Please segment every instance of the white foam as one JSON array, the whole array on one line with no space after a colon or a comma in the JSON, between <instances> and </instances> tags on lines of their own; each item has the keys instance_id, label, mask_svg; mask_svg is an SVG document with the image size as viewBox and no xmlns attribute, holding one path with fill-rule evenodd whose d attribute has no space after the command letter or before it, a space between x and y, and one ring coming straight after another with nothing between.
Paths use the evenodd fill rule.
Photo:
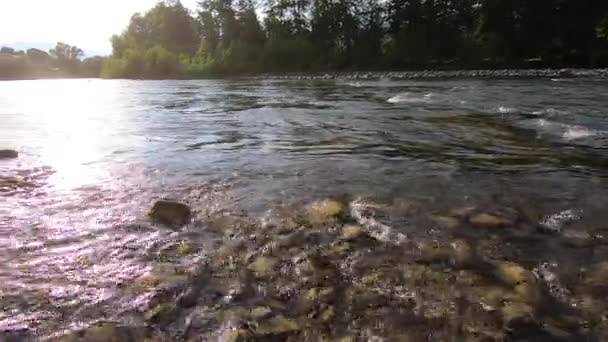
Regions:
<instances>
[{"instance_id":1,"label":"white foam","mask_svg":"<svg viewBox=\"0 0 608 342\"><path fill-rule=\"evenodd\" d=\"M566 141L570 141L592 137L605 135L607 133L604 131L600 131L591 129L583 126L566 124L552 121L548 120L544 118L540 118L533 121L535 125L539 129L543 132L546 133L557 136Z\"/></svg>"},{"instance_id":2,"label":"white foam","mask_svg":"<svg viewBox=\"0 0 608 342\"><path fill-rule=\"evenodd\" d=\"M508 114L517 113L517 109L512 107L509 107L501 106L499 107L498 108L498 112L502 114Z\"/></svg>"},{"instance_id":3,"label":"white foam","mask_svg":"<svg viewBox=\"0 0 608 342\"><path fill-rule=\"evenodd\" d=\"M575 210L567 210L545 217L539 224L548 231L560 233L564 225L570 222L580 219L580 216L576 214Z\"/></svg>"},{"instance_id":4,"label":"white foam","mask_svg":"<svg viewBox=\"0 0 608 342\"><path fill-rule=\"evenodd\" d=\"M360 198L350 203L350 209L351 215L366 231L370 236L379 241L399 245L405 242L407 238L404 234L395 232L393 228L378 221L373 216L369 214L370 209L374 207L374 205L367 203Z\"/></svg>"},{"instance_id":5,"label":"white foam","mask_svg":"<svg viewBox=\"0 0 608 342\"><path fill-rule=\"evenodd\" d=\"M388 99L387 102L392 104L403 103L427 103L434 102L437 94L432 93L428 93L421 96L418 94L412 94L408 92L404 92L396 95Z\"/></svg>"},{"instance_id":6,"label":"white foam","mask_svg":"<svg viewBox=\"0 0 608 342\"><path fill-rule=\"evenodd\" d=\"M545 109L539 110L532 112L532 114L537 115L541 115L556 116L565 115L569 114L569 112L564 110L561 110L553 108L547 108Z\"/></svg>"},{"instance_id":7,"label":"white foam","mask_svg":"<svg viewBox=\"0 0 608 342\"><path fill-rule=\"evenodd\" d=\"M581 126L569 126L562 135L563 138L568 141L573 140L585 138L597 135L598 133L597 131L591 130Z\"/></svg>"},{"instance_id":8,"label":"white foam","mask_svg":"<svg viewBox=\"0 0 608 342\"><path fill-rule=\"evenodd\" d=\"M545 119L539 119L535 122L537 122L538 126L543 127L547 127L552 125L552 123Z\"/></svg>"}]
</instances>

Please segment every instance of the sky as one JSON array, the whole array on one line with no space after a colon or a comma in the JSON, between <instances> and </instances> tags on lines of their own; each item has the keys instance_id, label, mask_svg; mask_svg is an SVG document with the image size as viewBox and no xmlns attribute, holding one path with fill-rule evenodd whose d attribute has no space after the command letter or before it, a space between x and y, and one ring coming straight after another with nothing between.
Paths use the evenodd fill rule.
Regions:
<instances>
[{"instance_id":1,"label":"sky","mask_svg":"<svg viewBox=\"0 0 608 342\"><path fill-rule=\"evenodd\" d=\"M119 34L125 29L133 12L145 12L156 4L158 0L0 0L0 44L29 43L53 44L59 41L77 46L86 51L110 54L111 50L110 37L114 34ZM191 9L195 9L197 0L182 0L183 4Z\"/></svg>"}]
</instances>

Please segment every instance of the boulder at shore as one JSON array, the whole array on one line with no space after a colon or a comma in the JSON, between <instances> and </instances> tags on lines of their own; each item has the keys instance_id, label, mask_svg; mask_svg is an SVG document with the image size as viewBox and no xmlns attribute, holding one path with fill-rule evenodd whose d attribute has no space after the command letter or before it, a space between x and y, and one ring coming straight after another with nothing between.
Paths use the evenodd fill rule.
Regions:
<instances>
[{"instance_id":1,"label":"boulder at shore","mask_svg":"<svg viewBox=\"0 0 608 342\"><path fill-rule=\"evenodd\" d=\"M153 221L174 228L180 227L186 225L191 220L191 209L187 205L177 202L161 200L155 203L149 214Z\"/></svg>"},{"instance_id":2,"label":"boulder at shore","mask_svg":"<svg viewBox=\"0 0 608 342\"><path fill-rule=\"evenodd\" d=\"M0 159L13 159L18 157L18 152L14 150L6 149L0 149Z\"/></svg>"}]
</instances>

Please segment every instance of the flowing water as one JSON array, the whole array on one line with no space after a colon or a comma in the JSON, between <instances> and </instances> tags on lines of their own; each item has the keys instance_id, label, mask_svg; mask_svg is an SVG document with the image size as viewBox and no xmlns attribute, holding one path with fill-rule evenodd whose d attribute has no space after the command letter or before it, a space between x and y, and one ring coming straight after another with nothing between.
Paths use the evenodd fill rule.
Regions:
<instances>
[{"instance_id":1,"label":"flowing water","mask_svg":"<svg viewBox=\"0 0 608 342\"><path fill-rule=\"evenodd\" d=\"M475 246L485 263L516 262L536 274L545 298L530 315L539 328L526 330L550 338L581 338L600 340L608 335L605 322L608 313L600 294L608 288L608 276L598 280L594 273L608 270L608 149L608 80L594 78L503 80L299 80L257 79L190 81L64 80L0 82L0 148L18 149L20 158L0 161L0 338L21 340L54 338L101 321L147 327L170 339L221 339L227 325L252 320L244 315L212 315L210 311L249 309L263 302L284 320L315 322L329 337L352 336L353 340L394 339L407 333L422 340L445 340L458 334L489 338L520 338L512 330L497 336L447 318L468 316L453 307L468 290L454 289L455 296L440 300L429 295L410 310L394 301L417 289L407 276L417 267L429 267L433 274L482 273L456 267L452 261L423 260L419 252L409 260L399 236L419 247L427 242L448 244L457 238ZM321 321L306 308L268 304L274 287L304 289L281 278L268 281L242 276L248 268L235 265L241 285L255 287L239 302L231 292L204 287L194 303L169 314L170 318L155 322L146 312L156 303L166 278L188 287L212 270L192 276L195 268L212 264L214 255L241 234L251 241L242 250L255 254L282 232L271 231L263 240L259 236L316 201L335 197L351 208L350 220L368 229L373 241L349 244L349 255L337 253L333 276L325 276L324 286L336 285L336 313L326 314L329 303L321 304ZM152 224L146 215L153 203L162 197L187 203L194 210L193 222L179 230ZM369 286L394 304L344 305L371 273L384 280ZM302 246L323 249L325 239L335 239L341 228L335 224L323 229L315 243L302 241ZM270 253L282 265L277 273L287 274L296 248ZM319 341L291 326L278 337ZM394 284L385 278L397 270L401 279ZM356 258L355 272L340 268ZM547 315L547 311L567 313L569 319ZM503 220L497 224L483 221L484 215ZM442 316L442 304L453 308ZM297 338L284 332L298 330Z\"/></svg>"}]
</instances>

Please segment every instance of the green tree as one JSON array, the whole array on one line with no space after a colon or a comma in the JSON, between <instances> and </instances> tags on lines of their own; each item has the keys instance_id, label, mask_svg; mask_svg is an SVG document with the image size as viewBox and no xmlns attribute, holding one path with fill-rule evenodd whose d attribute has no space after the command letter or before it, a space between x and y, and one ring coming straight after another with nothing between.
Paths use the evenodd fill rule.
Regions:
<instances>
[{"instance_id":1,"label":"green tree","mask_svg":"<svg viewBox=\"0 0 608 342\"><path fill-rule=\"evenodd\" d=\"M47 65L51 62L51 58L49 54L46 52L38 49L32 48L28 49L26 53L30 61L35 64L42 65Z\"/></svg>"}]
</instances>

